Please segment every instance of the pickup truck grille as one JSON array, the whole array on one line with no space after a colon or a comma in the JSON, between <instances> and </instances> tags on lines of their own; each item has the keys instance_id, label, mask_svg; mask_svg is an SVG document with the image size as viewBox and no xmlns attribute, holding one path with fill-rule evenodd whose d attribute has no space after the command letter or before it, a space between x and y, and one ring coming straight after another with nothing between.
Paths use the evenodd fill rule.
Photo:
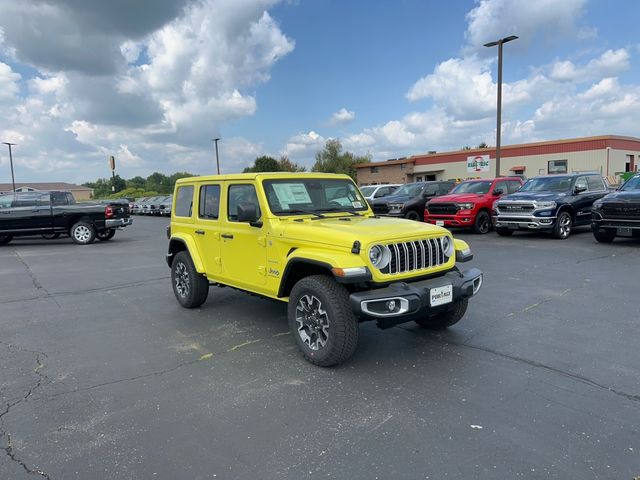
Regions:
<instances>
[{"instance_id":1,"label":"pickup truck grille","mask_svg":"<svg viewBox=\"0 0 640 480\"><path fill-rule=\"evenodd\" d=\"M499 214L528 214L532 213L535 208L533 204L527 203L499 203L496 205L496 209Z\"/></svg>"},{"instance_id":2,"label":"pickup truck grille","mask_svg":"<svg viewBox=\"0 0 640 480\"><path fill-rule=\"evenodd\" d=\"M454 203L432 203L427 205L428 211L430 214L437 215L455 215L458 211L458 206Z\"/></svg>"},{"instance_id":3,"label":"pickup truck grille","mask_svg":"<svg viewBox=\"0 0 640 480\"><path fill-rule=\"evenodd\" d=\"M602 212L604 217L609 218L636 218L640 219L640 205L627 205L605 204L602 208Z\"/></svg>"},{"instance_id":4,"label":"pickup truck grille","mask_svg":"<svg viewBox=\"0 0 640 480\"><path fill-rule=\"evenodd\" d=\"M385 203L375 203L372 208L375 214L386 214L389 212L389 208L387 204Z\"/></svg>"},{"instance_id":5,"label":"pickup truck grille","mask_svg":"<svg viewBox=\"0 0 640 480\"><path fill-rule=\"evenodd\" d=\"M428 239L411 241L389 244L387 246L391 253L391 258L390 263L380 272L390 274L395 274L404 273L436 267L446 263L446 260L440 237L434 239Z\"/></svg>"}]
</instances>

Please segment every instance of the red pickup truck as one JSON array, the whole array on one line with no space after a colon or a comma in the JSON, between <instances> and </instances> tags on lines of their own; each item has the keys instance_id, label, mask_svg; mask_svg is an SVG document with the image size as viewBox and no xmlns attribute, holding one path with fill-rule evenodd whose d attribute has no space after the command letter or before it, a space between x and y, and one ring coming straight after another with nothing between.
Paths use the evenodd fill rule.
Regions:
<instances>
[{"instance_id":1,"label":"red pickup truck","mask_svg":"<svg viewBox=\"0 0 640 480\"><path fill-rule=\"evenodd\" d=\"M517 192L524 182L520 177L501 177L494 179L469 180L462 182L453 188L449 194L435 198L428 202L425 209L424 218L425 222L451 228L473 228L474 232L484 234L489 232L492 225L491 214L494 202L502 195Z\"/></svg>"}]
</instances>

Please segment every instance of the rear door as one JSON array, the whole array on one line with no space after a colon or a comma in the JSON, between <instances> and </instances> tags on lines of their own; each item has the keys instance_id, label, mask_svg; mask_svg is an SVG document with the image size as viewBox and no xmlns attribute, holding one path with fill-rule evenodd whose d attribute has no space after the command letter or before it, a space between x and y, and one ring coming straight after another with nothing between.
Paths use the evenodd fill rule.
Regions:
<instances>
[{"instance_id":1,"label":"rear door","mask_svg":"<svg viewBox=\"0 0 640 480\"><path fill-rule=\"evenodd\" d=\"M200 256L205 264L207 274L220 274L222 267L220 253L220 203L222 188L220 182L212 182L198 185L198 211L197 216L198 218L197 227L194 231L194 236Z\"/></svg>"},{"instance_id":2,"label":"rear door","mask_svg":"<svg viewBox=\"0 0 640 480\"><path fill-rule=\"evenodd\" d=\"M27 193L16 193L12 204L10 213L12 228L17 233L31 231L38 232L45 229L44 222L49 220L49 206L44 211L38 204L38 199L42 194L35 192L29 192Z\"/></svg>"}]
</instances>

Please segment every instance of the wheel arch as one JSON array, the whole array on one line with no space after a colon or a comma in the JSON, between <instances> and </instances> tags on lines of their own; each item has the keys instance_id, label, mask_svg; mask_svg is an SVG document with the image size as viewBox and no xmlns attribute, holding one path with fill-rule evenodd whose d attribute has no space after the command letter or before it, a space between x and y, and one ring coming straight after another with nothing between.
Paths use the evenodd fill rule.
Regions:
<instances>
[{"instance_id":1,"label":"wheel arch","mask_svg":"<svg viewBox=\"0 0 640 480\"><path fill-rule=\"evenodd\" d=\"M174 256L181 251L187 251L189 254L193 262L197 272L204 274L205 272L204 264L198 253L197 249L193 241L190 237L182 236L172 236L169 242L168 251L166 257L166 261L169 267L171 267Z\"/></svg>"},{"instance_id":2,"label":"wheel arch","mask_svg":"<svg viewBox=\"0 0 640 480\"><path fill-rule=\"evenodd\" d=\"M333 278L334 276L331 270L332 266L326 262L305 258L293 258L287 263L280 284L277 297L288 297L294 285L303 278L313 275L326 275Z\"/></svg>"}]
</instances>

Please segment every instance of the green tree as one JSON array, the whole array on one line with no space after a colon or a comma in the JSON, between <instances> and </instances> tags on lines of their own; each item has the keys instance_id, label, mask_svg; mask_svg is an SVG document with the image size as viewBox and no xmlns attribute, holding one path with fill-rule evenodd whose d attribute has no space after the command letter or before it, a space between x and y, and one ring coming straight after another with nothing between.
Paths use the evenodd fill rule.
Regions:
<instances>
[{"instance_id":1,"label":"green tree","mask_svg":"<svg viewBox=\"0 0 640 480\"><path fill-rule=\"evenodd\" d=\"M296 164L298 163L292 162L286 155L282 155L278 161L278 165L281 171L292 172L302 172L306 171L306 167Z\"/></svg>"},{"instance_id":2,"label":"green tree","mask_svg":"<svg viewBox=\"0 0 640 480\"><path fill-rule=\"evenodd\" d=\"M467 151L472 149L473 148L467 145L465 146L464 146L460 149L463 151Z\"/></svg>"},{"instance_id":3,"label":"green tree","mask_svg":"<svg viewBox=\"0 0 640 480\"><path fill-rule=\"evenodd\" d=\"M129 188L140 189L144 189L146 181L144 177L138 176L133 177L133 178L126 180L126 187Z\"/></svg>"},{"instance_id":4,"label":"green tree","mask_svg":"<svg viewBox=\"0 0 640 480\"><path fill-rule=\"evenodd\" d=\"M269 156L263 155L264 156L257 157L254 162L254 165L250 167L246 167L243 171L243 173L256 172L274 172L281 171L278 162L275 158Z\"/></svg>"},{"instance_id":5,"label":"green tree","mask_svg":"<svg viewBox=\"0 0 640 480\"><path fill-rule=\"evenodd\" d=\"M169 194L172 189L171 181L167 176L159 172L155 172L147 177L145 184L145 190L152 190L157 191L162 194L163 193Z\"/></svg>"},{"instance_id":6,"label":"green tree","mask_svg":"<svg viewBox=\"0 0 640 480\"><path fill-rule=\"evenodd\" d=\"M323 150L316 153L315 158L315 163L312 168L314 172L337 173L347 174L354 179L356 178L356 170L355 165L365 163L369 163L371 159L370 155L362 156L357 156L350 152L342 152L342 146L340 141L336 139L332 139L327 141Z\"/></svg>"},{"instance_id":7,"label":"green tree","mask_svg":"<svg viewBox=\"0 0 640 480\"><path fill-rule=\"evenodd\" d=\"M480 143L477 147L478 148L489 148L489 145L485 142Z\"/></svg>"}]
</instances>

